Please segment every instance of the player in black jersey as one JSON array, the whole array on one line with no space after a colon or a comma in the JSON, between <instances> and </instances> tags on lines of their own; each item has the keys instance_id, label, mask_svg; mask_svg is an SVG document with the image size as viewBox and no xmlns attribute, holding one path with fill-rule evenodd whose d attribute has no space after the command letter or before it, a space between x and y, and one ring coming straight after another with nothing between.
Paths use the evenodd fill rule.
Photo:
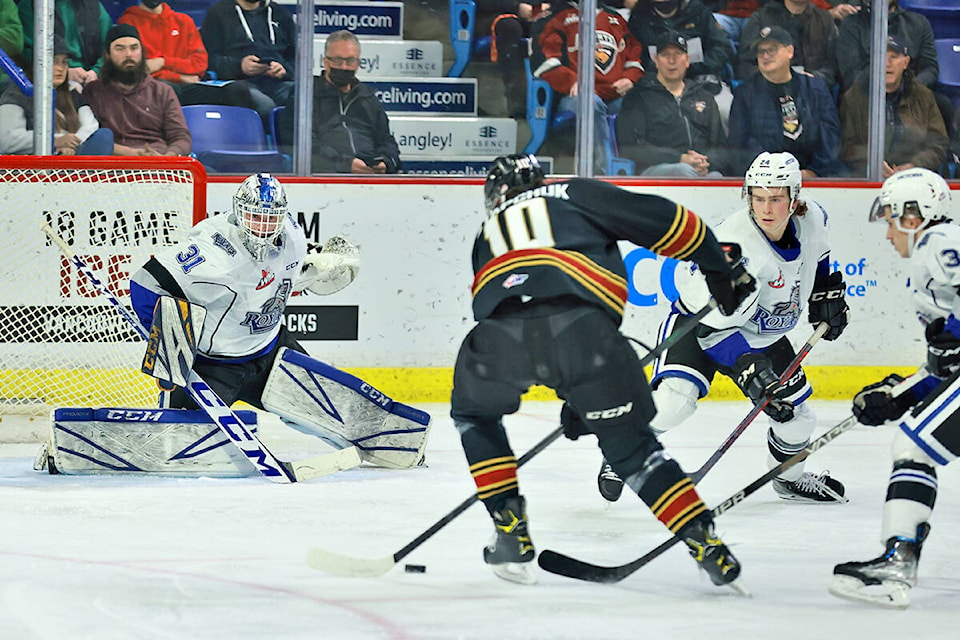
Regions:
<instances>
[{"instance_id":1,"label":"player in black jersey","mask_svg":"<svg viewBox=\"0 0 960 640\"><path fill-rule=\"evenodd\" d=\"M756 286L742 266L731 266L712 232L701 219L681 205L655 195L633 193L602 181L575 178L547 184L538 161L532 154L496 158L487 175L485 193L487 216L473 246L473 311L478 324L463 341L455 367L451 410L479 496L494 521L496 537L484 550L484 559L501 578L527 584L535 582L532 564L535 554L517 478L517 462L502 423L502 416L519 410L521 395L535 383L553 388L573 413L565 423L578 424L596 436L606 460L672 533L680 536L716 585L733 584L741 567L713 530L712 516L685 473L665 452L648 425L656 410L638 356L619 330L627 297L626 271L617 243L622 239L672 258L695 261L707 277L710 290L723 314L730 314Z\"/></svg>"}]
</instances>

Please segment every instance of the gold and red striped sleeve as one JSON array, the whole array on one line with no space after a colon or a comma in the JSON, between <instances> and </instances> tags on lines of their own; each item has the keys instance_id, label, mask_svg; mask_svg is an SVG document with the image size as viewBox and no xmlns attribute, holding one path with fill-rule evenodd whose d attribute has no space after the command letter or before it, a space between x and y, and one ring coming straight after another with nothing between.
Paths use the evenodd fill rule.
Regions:
<instances>
[{"instance_id":1,"label":"gold and red striped sleeve","mask_svg":"<svg viewBox=\"0 0 960 640\"><path fill-rule=\"evenodd\" d=\"M706 235L706 225L698 216L681 205L677 203L674 219L666 233L656 242L649 247L655 253L680 260L686 259L701 246Z\"/></svg>"},{"instance_id":2,"label":"gold and red striped sleeve","mask_svg":"<svg viewBox=\"0 0 960 640\"><path fill-rule=\"evenodd\" d=\"M477 488L478 499L483 500L504 492L518 489L517 470L517 462L515 456L504 456L480 461L470 466L470 470Z\"/></svg>"},{"instance_id":3,"label":"gold and red striped sleeve","mask_svg":"<svg viewBox=\"0 0 960 640\"><path fill-rule=\"evenodd\" d=\"M671 532L676 533L697 516L705 511L706 507L689 478L685 478L668 489L651 507L654 514Z\"/></svg>"},{"instance_id":4,"label":"gold and red striped sleeve","mask_svg":"<svg viewBox=\"0 0 960 640\"><path fill-rule=\"evenodd\" d=\"M579 252L542 248L510 251L490 261L476 274L472 287L472 292L474 296L493 279L512 271L541 266L556 268L573 279L621 316L624 311L628 293L626 279L602 267Z\"/></svg>"}]
</instances>

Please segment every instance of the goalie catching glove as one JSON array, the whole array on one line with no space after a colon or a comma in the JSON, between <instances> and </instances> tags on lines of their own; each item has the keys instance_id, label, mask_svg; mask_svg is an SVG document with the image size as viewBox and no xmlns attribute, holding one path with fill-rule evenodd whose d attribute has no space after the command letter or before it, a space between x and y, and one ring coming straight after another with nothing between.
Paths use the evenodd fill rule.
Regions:
<instances>
[{"instance_id":1,"label":"goalie catching glove","mask_svg":"<svg viewBox=\"0 0 960 640\"><path fill-rule=\"evenodd\" d=\"M308 244L308 253L304 260L296 287L298 291L308 290L318 295L330 295L347 287L358 276L360 265L360 255L357 247L341 236L332 236L322 246L312 243Z\"/></svg>"},{"instance_id":2,"label":"goalie catching glove","mask_svg":"<svg viewBox=\"0 0 960 640\"><path fill-rule=\"evenodd\" d=\"M778 375L773 371L771 363L762 353L745 353L738 358L734 366L736 373L735 381L739 388L753 401L755 405L767 399L767 403L762 410L777 422L783 423L792 420L794 415L794 409L792 404L779 396L787 390L780 383Z\"/></svg>"},{"instance_id":3,"label":"goalie catching glove","mask_svg":"<svg viewBox=\"0 0 960 640\"><path fill-rule=\"evenodd\" d=\"M756 288L756 281L746 270L743 264L742 253L740 246L734 243L721 243L731 269L725 272L707 271L701 267L709 290L722 314L728 316L733 314L740 305Z\"/></svg>"},{"instance_id":4,"label":"goalie catching glove","mask_svg":"<svg viewBox=\"0 0 960 640\"><path fill-rule=\"evenodd\" d=\"M842 333L849 321L849 308L844 298L846 285L840 272L833 272L827 278L817 279L809 299L808 318L810 324L815 326L821 323L827 323L830 327L823 337L827 341L836 340Z\"/></svg>"}]
</instances>

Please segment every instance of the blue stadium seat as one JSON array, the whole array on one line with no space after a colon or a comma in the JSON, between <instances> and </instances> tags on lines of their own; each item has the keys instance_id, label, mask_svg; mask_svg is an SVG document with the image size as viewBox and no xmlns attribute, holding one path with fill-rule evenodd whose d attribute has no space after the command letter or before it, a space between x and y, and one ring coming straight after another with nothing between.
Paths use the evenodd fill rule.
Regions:
<instances>
[{"instance_id":1,"label":"blue stadium seat","mask_svg":"<svg viewBox=\"0 0 960 640\"><path fill-rule=\"evenodd\" d=\"M922 14L929 19L936 39L960 38L960 3L956 0L899 0L900 8Z\"/></svg>"},{"instance_id":2,"label":"blue stadium seat","mask_svg":"<svg viewBox=\"0 0 960 640\"><path fill-rule=\"evenodd\" d=\"M949 97L955 108L960 107L960 38L953 39L939 39L935 41L939 65L938 89Z\"/></svg>"},{"instance_id":3,"label":"blue stadium seat","mask_svg":"<svg viewBox=\"0 0 960 640\"><path fill-rule=\"evenodd\" d=\"M474 0L449 0L450 31L449 35L455 58L453 65L446 74L447 77L460 77L471 58L473 51L473 45L476 11L476 5Z\"/></svg>"},{"instance_id":4,"label":"blue stadium seat","mask_svg":"<svg viewBox=\"0 0 960 640\"><path fill-rule=\"evenodd\" d=\"M213 105L192 105L182 107L186 122L193 138L192 156L196 157L209 171L219 173L252 173L260 171L279 173L292 171L289 157L270 147L265 135L261 118L255 110L241 107Z\"/></svg>"}]
</instances>

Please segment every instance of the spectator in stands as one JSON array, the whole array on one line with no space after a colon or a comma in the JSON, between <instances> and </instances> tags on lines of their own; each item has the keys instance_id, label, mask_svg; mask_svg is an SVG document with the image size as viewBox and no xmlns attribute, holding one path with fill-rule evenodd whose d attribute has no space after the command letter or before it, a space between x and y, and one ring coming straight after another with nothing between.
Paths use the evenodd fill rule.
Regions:
<instances>
[{"instance_id":1,"label":"spectator in stands","mask_svg":"<svg viewBox=\"0 0 960 640\"><path fill-rule=\"evenodd\" d=\"M760 152L790 152L799 160L804 179L840 175L844 171L838 159L840 144L840 126L838 112L831 93L820 78L791 72L791 62L794 52L792 36L779 26L761 28L758 41L753 44L760 73L740 84L735 91L729 122L729 142L738 155L736 164L739 175Z\"/></svg>"},{"instance_id":2,"label":"spectator in stands","mask_svg":"<svg viewBox=\"0 0 960 640\"><path fill-rule=\"evenodd\" d=\"M888 21L888 33L912 51L910 68L917 82L933 90L938 78L939 68L932 28L927 18L920 13L900 9L897 0L887 0L889 12ZM869 68L871 39L871 18L870 3L865 3L861 11L844 19L840 25L837 47L837 54L842 91L847 91L859 76L867 74Z\"/></svg>"},{"instance_id":3,"label":"spectator in stands","mask_svg":"<svg viewBox=\"0 0 960 640\"><path fill-rule=\"evenodd\" d=\"M312 107L312 171L316 173L343 173L374 174L397 173L401 166L399 148L390 131L388 118L378 98L371 87L357 79L356 74L360 61L360 42L351 31L341 30L330 34L325 41L322 75L314 79ZM292 148L286 143L293 140L294 124L294 96L291 95L279 118L279 136L282 149L290 153Z\"/></svg>"},{"instance_id":4,"label":"spectator in stands","mask_svg":"<svg viewBox=\"0 0 960 640\"><path fill-rule=\"evenodd\" d=\"M291 14L287 9L271 0L220 0L209 8L202 25L201 37L209 55L209 67L220 80L241 80L249 86L255 106L265 124L269 122L270 111L276 106L285 104L294 91L296 30Z\"/></svg>"},{"instance_id":5,"label":"spectator in stands","mask_svg":"<svg viewBox=\"0 0 960 640\"><path fill-rule=\"evenodd\" d=\"M751 43L756 40L761 29L768 26L780 26L792 35L795 49L792 64L794 70L819 77L831 89L837 83L836 41L838 30L832 16L825 10L815 6L811 0L773 0L754 13L743 29L743 40ZM742 80L757 74L757 62L755 52L747 47L738 55L737 77Z\"/></svg>"},{"instance_id":6,"label":"spectator in stands","mask_svg":"<svg viewBox=\"0 0 960 640\"><path fill-rule=\"evenodd\" d=\"M596 37L594 63L594 164L598 173L606 173L607 148L610 143L607 116L618 113L624 96L644 74L640 59L642 46L629 32L621 15L612 8L599 4L595 25ZM533 76L544 78L560 97L557 110L578 112L579 106L577 97L579 64L578 32L579 28L579 10L576 2L567 2L546 22L537 42L538 58L544 61L533 70Z\"/></svg>"},{"instance_id":7,"label":"spectator in stands","mask_svg":"<svg viewBox=\"0 0 960 640\"><path fill-rule=\"evenodd\" d=\"M54 45L54 59L52 72L53 86L56 91L54 127L54 155L111 155L113 151L113 133L108 129L101 129L95 116L82 95L75 90L71 90L68 76L69 62L69 50L62 38L55 36ZM26 97L17 85L10 85L0 97L0 154L34 154L34 128L33 97ZM32 78L32 65L28 64L24 71Z\"/></svg>"},{"instance_id":8,"label":"spectator in stands","mask_svg":"<svg viewBox=\"0 0 960 640\"><path fill-rule=\"evenodd\" d=\"M115 137L114 154L136 156L173 155L187 155L191 152L192 138L185 121L181 107L172 88L167 84L158 81L148 74L139 34L136 28L127 24L117 24L109 30L105 39L106 47L101 77L88 85L83 93L101 124L113 131Z\"/></svg>"},{"instance_id":9,"label":"spectator in stands","mask_svg":"<svg viewBox=\"0 0 960 640\"><path fill-rule=\"evenodd\" d=\"M97 79L100 70L103 63L104 41L105 36L113 22L100 0L55 0L54 14L55 26L55 34L64 38L70 54L70 62L69 79L83 86ZM35 26L33 0L19 0L19 10L24 32L24 57L28 60L32 60L33 52L33 41Z\"/></svg>"},{"instance_id":10,"label":"spectator in stands","mask_svg":"<svg viewBox=\"0 0 960 640\"><path fill-rule=\"evenodd\" d=\"M655 59L657 66L656 76L648 74L628 93L616 122L616 132L620 155L634 160L639 174L645 176L720 177L726 169L725 149L727 142L717 104L712 93L698 83L683 79L690 64L686 40L678 32L671 32L656 43Z\"/></svg>"},{"instance_id":11,"label":"spectator in stands","mask_svg":"<svg viewBox=\"0 0 960 640\"><path fill-rule=\"evenodd\" d=\"M244 83L232 82L221 87L202 83L207 72L208 56L198 29L192 18L187 14L174 11L168 4L158 0L141 0L140 4L128 7L120 17L118 23L129 24L137 28L141 38L148 72L156 79L171 85L181 105L212 104L255 108L249 86Z\"/></svg>"},{"instance_id":12,"label":"spectator in stands","mask_svg":"<svg viewBox=\"0 0 960 640\"><path fill-rule=\"evenodd\" d=\"M15 0L0 0L0 47L7 56L13 58L19 58L24 46L23 30ZM0 92L5 87L9 80L7 75L0 68Z\"/></svg>"},{"instance_id":13,"label":"spectator in stands","mask_svg":"<svg viewBox=\"0 0 960 640\"><path fill-rule=\"evenodd\" d=\"M886 93L885 144L883 170L883 180L898 171L918 167L939 172L945 160L949 142L944 121L932 92L914 79L910 70L910 49L891 35L887 44L885 77ZM868 77L862 75L844 96L840 110L843 136L841 157L855 175L866 176L869 117Z\"/></svg>"},{"instance_id":14,"label":"spectator in stands","mask_svg":"<svg viewBox=\"0 0 960 640\"><path fill-rule=\"evenodd\" d=\"M710 10L699 0L640 0L629 17L629 30L638 41L643 43L642 62L645 72L653 74L656 70L652 56L653 44L670 31L676 31L686 39L691 64L687 74L688 79L713 84L715 94L720 92L721 76L727 64L732 62L733 52L730 40L720 27Z\"/></svg>"},{"instance_id":15,"label":"spectator in stands","mask_svg":"<svg viewBox=\"0 0 960 640\"><path fill-rule=\"evenodd\" d=\"M477 33L492 36L490 54L491 61L496 63L504 85L508 115L513 118L526 118L526 74L524 62L528 55L529 47L528 40L531 36L531 27L535 20L549 11L549 3L538 3L509 1L480 2L478 9L487 9L486 19L477 18Z\"/></svg>"},{"instance_id":16,"label":"spectator in stands","mask_svg":"<svg viewBox=\"0 0 960 640\"><path fill-rule=\"evenodd\" d=\"M741 38L741 32L747 21L752 15L766 0L703 0L704 4L712 11L715 19L730 41L732 46L734 55L738 52Z\"/></svg>"}]
</instances>

